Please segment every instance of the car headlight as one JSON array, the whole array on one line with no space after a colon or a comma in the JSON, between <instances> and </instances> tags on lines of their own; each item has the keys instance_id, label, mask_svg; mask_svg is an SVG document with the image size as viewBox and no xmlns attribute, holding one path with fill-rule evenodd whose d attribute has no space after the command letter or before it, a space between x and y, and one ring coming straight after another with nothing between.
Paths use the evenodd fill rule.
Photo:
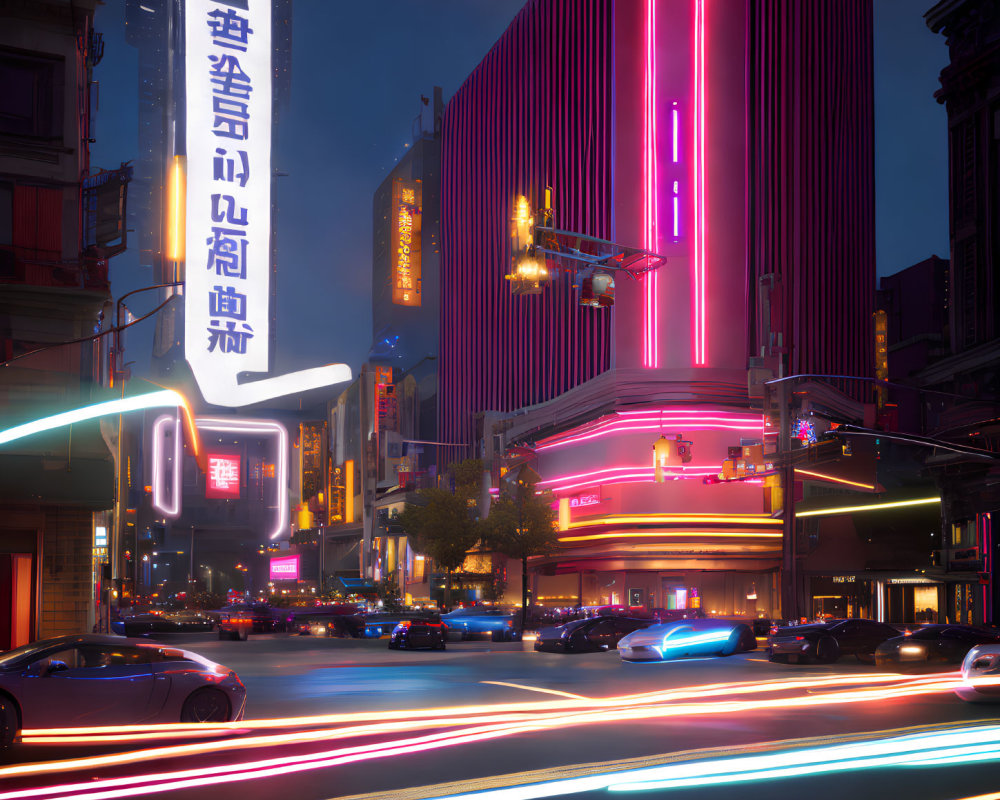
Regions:
<instances>
[{"instance_id":1,"label":"car headlight","mask_svg":"<svg viewBox=\"0 0 1000 800\"><path fill-rule=\"evenodd\" d=\"M904 645L899 648L900 654L905 655L924 655L924 650L922 647L913 645Z\"/></svg>"}]
</instances>

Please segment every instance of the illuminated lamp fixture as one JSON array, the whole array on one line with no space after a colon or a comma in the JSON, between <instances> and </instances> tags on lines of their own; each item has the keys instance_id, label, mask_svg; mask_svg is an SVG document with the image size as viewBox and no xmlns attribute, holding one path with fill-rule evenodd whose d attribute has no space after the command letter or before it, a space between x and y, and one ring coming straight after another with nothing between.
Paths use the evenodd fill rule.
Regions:
<instances>
[{"instance_id":1,"label":"illuminated lamp fixture","mask_svg":"<svg viewBox=\"0 0 1000 800\"><path fill-rule=\"evenodd\" d=\"M653 444L654 456L654 481L663 483L668 476L675 479L681 475L666 471L671 468L677 468L683 463L692 461L691 442L682 438L682 434L677 434L672 440L663 435Z\"/></svg>"},{"instance_id":2,"label":"illuminated lamp fixture","mask_svg":"<svg viewBox=\"0 0 1000 800\"><path fill-rule=\"evenodd\" d=\"M580 305L601 308L614 306L614 294L615 284L613 276L608 273L597 271L592 276L583 278L581 285Z\"/></svg>"},{"instance_id":3,"label":"illuminated lamp fixture","mask_svg":"<svg viewBox=\"0 0 1000 800\"><path fill-rule=\"evenodd\" d=\"M514 260L512 272L505 277L512 282L512 293L516 295L532 295L542 293L545 287L550 281L550 274L544 263L539 261L532 252L528 251L520 255Z\"/></svg>"}]
</instances>

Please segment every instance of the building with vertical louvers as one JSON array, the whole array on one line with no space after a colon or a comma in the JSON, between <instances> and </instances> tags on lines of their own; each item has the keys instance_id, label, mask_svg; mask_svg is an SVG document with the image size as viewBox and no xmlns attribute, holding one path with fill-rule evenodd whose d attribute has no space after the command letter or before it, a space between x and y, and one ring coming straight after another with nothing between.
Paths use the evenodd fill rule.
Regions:
<instances>
[{"instance_id":1,"label":"building with vertical louvers","mask_svg":"<svg viewBox=\"0 0 1000 800\"><path fill-rule=\"evenodd\" d=\"M725 614L778 614L783 527L769 487L743 479L766 468L764 453L773 448L756 391L762 378L800 369L865 376L871 372L871 294L874 287L872 139L871 3L677 0L531 0L448 103L444 120L442 164L442 290L439 436L487 459L497 477L513 449L537 471L560 511L560 548L530 562L535 601L544 605L604 604L672 608L696 607ZM583 272L549 259L550 285L540 294L511 293L509 228L517 195L539 209L550 186L555 228L666 257L665 266L633 276L616 271L613 306L590 305ZM666 440L668 455L654 468L654 442Z\"/></svg>"}]
</instances>

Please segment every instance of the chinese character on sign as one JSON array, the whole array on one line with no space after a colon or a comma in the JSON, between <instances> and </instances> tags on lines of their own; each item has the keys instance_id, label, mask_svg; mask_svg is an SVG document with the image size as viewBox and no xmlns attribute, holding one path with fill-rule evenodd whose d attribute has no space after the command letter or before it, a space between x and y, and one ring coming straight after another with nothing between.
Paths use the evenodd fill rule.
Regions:
<instances>
[{"instance_id":1,"label":"chinese character on sign","mask_svg":"<svg viewBox=\"0 0 1000 800\"><path fill-rule=\"evenodd\" d=\"M246 321L246 296L236 292L234 287L215 286L209 296L210 316L215 317L223 317L235 320Z\"/></svg>"},{"instance_id":2,"label":"chinese character on sign","mask_svg":"<svg viewBox=\"0 0 1000 800\"><path fill-rule=\"evenodd\" d=\"M239 182L240 187L245 187L249 178L249 163L247 151L243 150L235 151L239 157L242 171L236 172L235 158L227 158L227 151L222 148L216 148L215 153L217 154L213 161L214 172L213 179L217 181Z\"/></svg>"},{"instance_id":3,"label":"chinese character on sign","mask_svg":"<svg viewBox=\"0 0 1000 800\"><path fill-rule=\"evenodd\" d=\"M216 275L223 277L246 279L246 264L247 242L246 238L234 238L246 236L246 232L239 229L232 229L216 226L212 228L213 236L205 240L209 246L207 268L215 271Z\"/></svg>"},{"instance_id":4,"label":"chinese character on sign","mask_svg":"<svg viewBox=\"0 0 1000 800\"><path fill-rule=\"evenodd\" d=\"M226 323L224 329L217 328L221 323L215 319L211 323L212 327L208 329L209 337L208 351L212 353L217 347L221 353L246 354L246 348L248 340L253 338L252 327L244 322L242 326L244 331L235 331L236 323L232 321Z\"/></svg>"},{"instance_id":5,"label":"chinese character on sign","mask_svg":"<svg viewBox=\"0 0 1000 800\"><path fill-rule=\"evenodd\" d=\"M246 52L248 41L248 35L253 32L249 27L247 19L238 15L236 11L230 8L225 10L217 9L207 12L207 22L211 30L212 45L219 46Z\"/></svg>"}]
</instances>

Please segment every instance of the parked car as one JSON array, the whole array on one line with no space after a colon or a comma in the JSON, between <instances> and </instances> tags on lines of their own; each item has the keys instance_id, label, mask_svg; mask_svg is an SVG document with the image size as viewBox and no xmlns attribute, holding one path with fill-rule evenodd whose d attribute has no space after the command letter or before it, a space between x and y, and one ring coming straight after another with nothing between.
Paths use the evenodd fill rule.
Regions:
<instances>
[{"instance_id":1,"label":"parked car","mask_svg":"<svg viewBox=\"0 0 1000 800\"><path fill-rule=\"evenodd\" d=\"M160 616L174 627L172 632L180 632L185 633L210 631L214 629L216 621L213 617L200 611L191 611L184 610L180 611L165 612Z\"/></svg>"},{"instance_id":2,"label":"parked car","mask_svg":"<svg viewBox=\"0 0 1000 800\"><path fill-rule=\"evenodd\" d=\"M126 614L117 619L112 619L110 623L111 631L121 636L137 637L157 633L177 632L177 626L161 615L143 612L143 613Z\"/></svg>"},{"instance_id":3,"label":"parked car","mask_svg":"<svg viewBox=\"0 0 1000 800\"><path fill-rule=\"evenodd\" d=\"M620 639L630 633L653 624L652 620L613 616L604 616L571 621L563 625L542 629L534 643L535 651L566 653L588 652L615 649Z\"/></svg>"},{"instance_id":4,"label":"parked car","mask_svg":"<svg viewBox=\"0 0 1000 800\"><path fill-rule=\"evenodd\" d=\"M118 636L85 634L63 636L33 642L0 655L0 747L10 746L20 729L139 724L143 723L236 721L243 718L246 696L244 686L235 672L189 651Z\"/></svg>"},{"instance_id":5,"label":"parked car","mask_svg":"<svg viewBox=\"0 0 1000 800\"><path fill-rule=\"evenodd\" d=\"M721 619L706 618L675 621L651 626L636 631L621 639L618 645L619 653L623 661L661 661L693 656L727 656L735 653L755 650L757 646L756 638L750 626L744 623Z\"/></svg>"},{"instance_id":6,"label":"parked car","mask_svg":"<svg viewBox=\"0 0 1000 800\"><path fill-rule=\"evenodd\" d=\"M367 638L378 638L385 635L390 635L397 625L404 620L424 620L432 622L440 622L440 614L424 611L400 611L398 612L376 612L362 615L361 619L364 626L362 635Z\"/></svg>"},{"instance_id":7,"label":"parked car","mask_svg":"<svg viewBox=\"0 0 1000 800\"><path fill-rule=\"evenodd\" d=\"M815 661L822 663L832 663L843 655L854 655L864 663L875 663L875 651L882 642L900 635L899 630L887 624L865 619L843 619L820 623L774 628L768 640L767 649L769 661L782 662Z\"/></svg>"},{"instance_id":8,"label":"parked car","mask_svg":"<svg viewBox=\"0 0 1000 800\"><path fill-rule=\"evenodd\" d=\"M960 664L973 646L981 644L1000 644L1000 631L961 625L929 624L884 641L875 650L875 663L880 666L907 667L932 663Z\"/></svg>"},{"instance_id":9,"label":"parked car","mask_svg":"<svg viewBox=\"0 0 1000 800\"><path fill-rule=\"evenodd\" d=\"M1000 702L1000 644L985 644L972 647L963 660L961 669L962 682L954 691L962 699L968 702Z\"/></svg>"},{"instance_id":10,"label":"parked car","mask_svg":"<svg viewBox=\"0 0 1000 800\"><path fill-rule=\"evenodd\" d=\"M269 606L265 604L235 604L221 609L217 628L219 639L231 639L245 641L250 633L266 633L275 631L280 627Z\"/></svg>"},{"instance_id":11,"label":"parked car","mask_svg":"<svg viewBox=\"0 0 1000 800\"><path fill-rule=\"evenodd\" d=\"M447 626L440 622L435 622L425 619L415 619L400 621L391 632L388 644L389 649L408 649L425 648L446 650Z\"/></svg>"},{"instance_id":12,"label":"parked car","mask_svg":"<svg viewBox=\"0 0 1000 800\"><path fill-rule=\"evenodd\" d=\"M450 632L459 632L463 640L479 635L488 635L495 641L515 641L521 639L521 618L519 609L506 609L495 607L473 607L456 609L441 616L441 621L447 625Z\"/></svg>"},{"instance_id":13,"label":"parked car","mask_svg":"<svg viewBox=\"0 0 1000 800\"><path fill-rule=\"evenodd\" d=\"M356 605L336 605L334 606L322 606L309 609L297 609L289 628L291 632L303 635L348 637L356 638L363 636L364 626L363 616L357 611Z\"/></svg>"}]
</instances>

